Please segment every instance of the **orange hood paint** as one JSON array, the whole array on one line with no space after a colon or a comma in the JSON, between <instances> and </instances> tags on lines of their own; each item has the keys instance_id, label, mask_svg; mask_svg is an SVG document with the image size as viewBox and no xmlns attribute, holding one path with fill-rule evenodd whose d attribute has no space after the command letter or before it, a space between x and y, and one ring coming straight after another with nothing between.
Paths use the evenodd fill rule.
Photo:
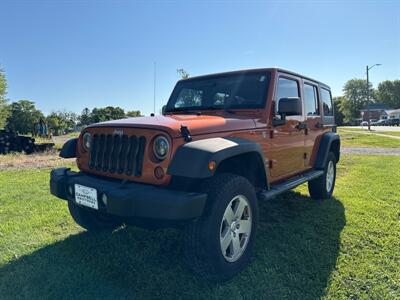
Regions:
<instances>
[{"instance_id":1,"label":"orange hood paint","mask_svg":"<svg viewBox=\"0 0 400 300\"><path fill-rule=\"evenodd\" d=\"M255 121L251 118L240 116L241 115L235 116L231 115L227 116L182 114L180 115L162 115L151 117L152 116L146 117L130 118L99 123L89 126L89 128L107 127L128 128L142 128L160 130L167 132L172 138L179 137L181 136L180 129L182 125L187 126L192 136L212 133L242 130L255 129Z\"/></svg>"}]
</instances>

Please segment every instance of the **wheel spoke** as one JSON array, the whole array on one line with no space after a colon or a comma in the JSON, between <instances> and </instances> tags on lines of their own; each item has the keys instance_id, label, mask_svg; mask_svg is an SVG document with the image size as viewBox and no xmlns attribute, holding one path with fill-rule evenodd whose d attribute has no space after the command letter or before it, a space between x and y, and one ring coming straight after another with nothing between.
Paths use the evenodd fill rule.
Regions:
<instances>
[{"instance_id":1,"label":"wheel spoke","mask_svg":"<svg viewBox=\"0 0 400 300\"><path fill-rule=\"evenodd\" d=\"M236 237L233 237L232 240L232 255L233 257L237 255L241 252L240 242L239 235L236 235Z\"/></svg>"},{"instance_id":2,"label":"wheel spoke","mask_svg":"<svg viewBox=\"0 0 400 300\"><path fill-rule=\"evenodd\" d=\"M235 211L235 215L234 213L235 218L240 219L242 218L243 213L246 206L246 205L245 201L239 198L236 210Z\"/></svg>"},{"instance_id":3,"label":"wheel spoke","mask_svg":"<svg viewBox=\"0 0 400 300\"><path fill-rule=\"evenodd\" d=\"M224 216L225 219L229 226L230 225L231 225L235 216L233 211L231 207L229 206L226 210Z\"/></svg>"},{"instance_id":4,"label":"wheel spoke","mask_svg":"<svg viewBox=\"0 0 400 300\"><path fill-rule=\"evenodd\" d=\"M221 239L220 244L221 242L221 248L224 253L226 253L226 250L229 246L231 244L232 238L230 230L226 230L225 234L224 235Z\"/></svg>"},{"instance_id":5,"label":"wheel spoke","mask_svg":"<svg viewBox=\"0 0 400 300\"><path fill-rule=\"evenodd\" d=\"M238 222L240 225L240 226L238 230L238 233L242 233L249 234L251 229L251 221L249 220L241 220Z\"/></svg>"}]
</instances>

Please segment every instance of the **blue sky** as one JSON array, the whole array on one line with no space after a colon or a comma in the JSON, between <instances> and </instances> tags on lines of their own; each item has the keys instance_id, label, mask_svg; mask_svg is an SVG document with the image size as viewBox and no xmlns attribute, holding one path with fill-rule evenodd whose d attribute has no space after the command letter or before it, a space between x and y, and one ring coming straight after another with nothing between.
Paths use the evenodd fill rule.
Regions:
<instances>
[{"instance_id":1,"label":"blue sky","mask_svg":"<svg viewBox=\"0 0 400 300\"><path fill-rule=\"evenodd\" d=\"M0 65L6 71L9 87L8 98L12 101L27 99L35 101L38 107L46 113L64 109L80 113L84 107L120 106L127 110L138 109L148 115L153 109L153 61L157 62L156 112L166 102L178 77L176 68L184 68L192 75L256 67L280 66L313 77L330 85L335 96L340 95L343 84L348 79L365 77L365 64L383 63L369 74L375 87L378 81L400 79L400 1L340 1L336 2L298 1L263 2L239 1L196 2L186 1L152 1L143 2L125 1L2 1L0 3Z\"/></svg>"}]
</instances>

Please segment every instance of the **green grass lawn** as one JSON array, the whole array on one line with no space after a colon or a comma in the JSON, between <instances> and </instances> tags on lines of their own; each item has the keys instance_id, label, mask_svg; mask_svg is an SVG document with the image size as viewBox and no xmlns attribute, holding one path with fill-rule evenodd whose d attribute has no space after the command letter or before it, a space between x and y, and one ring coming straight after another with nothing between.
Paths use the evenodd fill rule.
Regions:
<instances>
[{"instance_id":1,"label":"green grass lawn","mask_svg":"<svg viewBox=\"0 0 400 300\"><path fill-rule=\"evenodd\" d=\"M391 137L378 136L374 132L366 134L364 133L360 133L356 130L351 129L352 132L350 132L350 129L340 129L339 127L338 132L341 137L341 146L346 147L372 147L391 148L395 148L400 147L400 139L391 138Z\"/></svg>"},{"instance_id":2,"label":"green grass lawn","mask_svg":"<svg viewBox=\"0 0 400 300\"><path fill-rule=\"evenodd\" d=\"M384 131L376 130L372 125L371 129L371 133L385 134L387 135L396 136L400 136L400 131ZM343 129L345 130L349 130L359 132L368 132L368 131L367 127L363 128L354 127L348 126L344 126L346 127L339 127L339 130ZM391 127L394 128L398 128L396 127Z\"/></svg>"},{"instance_id":3,"label":"green grass lawn","mask_svg":"<svg viewBox=\"0 0 400 300\"><path fill-rule=\"evenodd\" d=\"M400 136L400 131L377 131L377 133L379 133L395 136Z\"/></svg>"},{"instance_id":4,"label":"green grass lawn","mask_svg":"<svg viewBox=\"0 0 400 300\"><path fill-rule=\"evenodd\" d=\"M400 157L359 156L347 155L340 161L335 197L329 201L317 202L308 198L305 185L270 202L260 203L261 213L254 260L246 270L232 281L222 284L210 283L196 276L187 268L182 259L182 233L178 230L170 229L151 231L130 227L120 229L112 233L90 234L75 225L68 213L66 203L50 195L48 189L49 169L37 169L0 172L0 299L95 299L156 299L221 299L316 299L321 297L331 299L400 299L400 191L397 186L400 175Z\"/></svg>"}]
</instances>

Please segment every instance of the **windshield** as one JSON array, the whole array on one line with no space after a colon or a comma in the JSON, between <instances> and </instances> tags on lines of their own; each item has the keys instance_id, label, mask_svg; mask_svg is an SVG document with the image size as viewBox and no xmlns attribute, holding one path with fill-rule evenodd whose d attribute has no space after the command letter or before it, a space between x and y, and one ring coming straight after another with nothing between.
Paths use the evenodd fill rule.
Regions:
<instances>
[{"instance_id":1,"label":"windshield","mask_svg":"<svg viewBox=\"0 0 400 300\"><path fill-rule=\"evenodd\" d=\"M240 108L244 109L251 108L264 108L270 80L270 73L265 71L258 71L256 72L249 72L236 74L209 76L203 78L186 80L178 82L173 91L166 108L166 112L199 110L226 109L231 109Z\"/></svg>"}]
</instances>

